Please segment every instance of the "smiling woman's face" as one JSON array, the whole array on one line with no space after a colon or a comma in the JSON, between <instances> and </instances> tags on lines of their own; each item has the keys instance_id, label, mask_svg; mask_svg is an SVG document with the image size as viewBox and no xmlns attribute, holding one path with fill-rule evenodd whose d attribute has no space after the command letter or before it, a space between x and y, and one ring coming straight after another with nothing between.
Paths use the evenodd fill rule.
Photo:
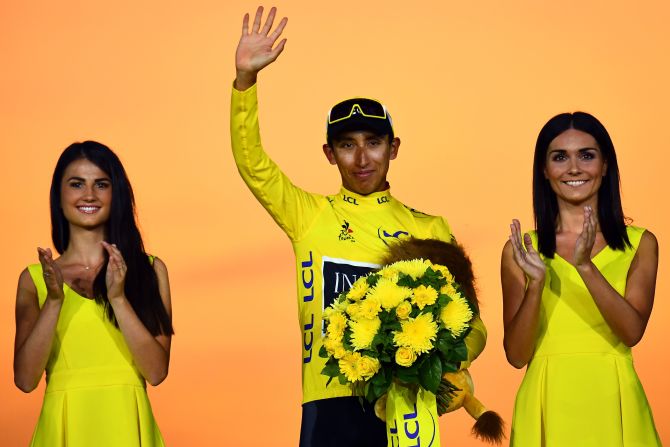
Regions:
<instances>
[{"instance_id":1,"label":"smiling woman's face","mask_svg":"<svg viewBox=\"0 0 670 447\"><path fill-rule=\"evenodd\" d=\"M549 145L545 160L544 174L557 196L559 202L563 201L576 205L597 205L597 195L601 185L603 177L606 173L607 165L597 142L590 134L574 129L569 129L556 137Z\"/></svg>"},{"instance_id":2,"label":"smiling woman's face","mask_svg":"<svg viewBox=\"0 0 670 447\"><path fill-rule=\"evenodd\" d=\"M69 164L65 170L61 184L61 204L64 215L70 225L91 229L105 224L110 216L112 197L112 188L111 181L108 175L96 165L87 159L78 159Z\"/></svg>"}]
</instances>

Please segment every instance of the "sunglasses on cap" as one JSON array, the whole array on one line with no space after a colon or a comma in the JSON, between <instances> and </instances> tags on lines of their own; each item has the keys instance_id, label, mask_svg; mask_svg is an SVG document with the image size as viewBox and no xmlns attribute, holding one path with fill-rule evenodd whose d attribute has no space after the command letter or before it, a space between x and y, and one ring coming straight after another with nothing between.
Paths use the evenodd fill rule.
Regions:
<instances>
[{"instance_id":1,"label":"sunglasses on cap","mask_svg":"<svg viewBox=\"0 0 670 447\"><path fill-rule=\"evenodd\" d=\"M333 124L350 118L355 115L361 115L367 118L388 119L388 114L385 106L378 101L366 98L353 98L339 103L333 106L328 115L328 125Z\"/></svg>"}]
</instances>

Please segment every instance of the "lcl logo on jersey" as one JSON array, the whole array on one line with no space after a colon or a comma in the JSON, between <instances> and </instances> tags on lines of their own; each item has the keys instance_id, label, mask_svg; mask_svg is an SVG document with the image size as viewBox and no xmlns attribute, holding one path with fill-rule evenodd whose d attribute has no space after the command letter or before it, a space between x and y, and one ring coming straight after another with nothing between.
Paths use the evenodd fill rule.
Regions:
<instances>
[{"instance_id":1,"label":"lcl logo on jersey","mask_svg":"<svg viewBox=\"0 0 670 447\"><path fill-rule=\"evenodd\" d=\"M343 194L343 200L348 203L355 205L358 205L357 199L354 197Z\"/></svg>"},{"instance_id":2,"label":"lcl logo on jersey","mask_svg":"<svg viewBox=\"0 0 670 447\"><path fill-rule=\"evenodd\" d=\"M378 237L387 245L389 245L389 242L394 242L400 239L411 236L409 232L403 230L393 231L389 231L384 230L381 226L378 229Z\"/></svg>"}]
</instances>

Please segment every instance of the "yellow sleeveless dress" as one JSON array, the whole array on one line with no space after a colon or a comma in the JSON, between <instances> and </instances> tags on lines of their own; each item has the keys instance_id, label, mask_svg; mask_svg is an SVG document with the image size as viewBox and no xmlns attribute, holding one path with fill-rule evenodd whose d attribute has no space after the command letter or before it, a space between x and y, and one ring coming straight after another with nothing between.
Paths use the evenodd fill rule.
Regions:
<instances>
[{"instance_id":1,"label":"yellow sleeveless dress","mask_svg":"<svg viewBox=\"0 0 670 447\"><path fill-rule=\"evenodd\" d=\"M556 254L553 259L543 258L547 268L546 281L542 296L538 339L534 354L518 392L515 404L510 446L518 447L646 447L661 446L648 402L633 365L631 350L619 340L606 323L574 266ZM626 231L633 247L624 251L614 250L607 246L593 258L593 262L614 289L624 296L628 271L645 229L629 226ZM538 236L531 232L535 248Z\"/></svg>"},{"instance_id":2,"label":"yellow sleeveless dress","mask_svg":"<svg viewBox=\"0 0 670 447\"><path fill-rule=\"evenodd\" d=\"M57 325L54 342L46 368L46 389L41 413L30 446L38 447L163 447L164 443L153 416L146 390L145 382L133 362L132 356L121 332L104 315L103 309L93 300L83 297L64 284L65 297ZM27 267L37 289L40 307L44 304L47 293L40 263Z\"/></svg>"}]
</instances>

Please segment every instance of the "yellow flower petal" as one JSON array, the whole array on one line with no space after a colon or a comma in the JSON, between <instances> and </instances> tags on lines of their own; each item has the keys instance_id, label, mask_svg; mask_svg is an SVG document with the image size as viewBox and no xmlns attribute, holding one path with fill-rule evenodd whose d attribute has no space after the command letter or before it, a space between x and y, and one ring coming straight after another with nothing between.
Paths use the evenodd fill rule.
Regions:
<instances>
[{"instance_id":1,"label":"yellow flower petal","mask_svg":"<svg viewBox=\"0 0 670 447\"><path fill-rule=\"evenodd\" d=\"M442 310L440 314L440 319L443 324L455 337L461 335L463 331L467 329L468 324L473 317L473 313L468 304L466 299L459 294L456 294L452 299Z\"/></svg>"},{"instance_id":2,"label":"yellow flower petal","mask_svg":"<svg viewBox=\"0 0 670 447\"><path fill-rule=\"evenodd\" d=\"M428 287L421 285L414 289L412 299L412 304L415 304L419 309L423 309L427 305L431 305L435 303L438 296L438 292L433 288L429 286Z\"/></svg>"},{"instance_id":3,"label":"yellow flower petal","mask_svg":"<svg viewBox=\"0 0 670 447\"><path fill-rule=\"evenodd\" d=\"M351 343L355 350L360 350L370 348L371 344L381 325L381 320L377 317L370 319L360 319L357 321L350 321L349 325L352 331L351 334Z\"/></svg>"},{"instance_id":4,"label":"yellow flower petal","mask_svg":"<svg viewBox=\"0 0 670 447\"><path fill-rule=\"evenodd\" d=\"M433 342L436 338L438 327L431 314L427 313L401 322L401 331L394 331L394 342L396 346L403 347L409 347L416 353L424 353L430 351L433 347Z\"/></svg>"}]
</instances>

